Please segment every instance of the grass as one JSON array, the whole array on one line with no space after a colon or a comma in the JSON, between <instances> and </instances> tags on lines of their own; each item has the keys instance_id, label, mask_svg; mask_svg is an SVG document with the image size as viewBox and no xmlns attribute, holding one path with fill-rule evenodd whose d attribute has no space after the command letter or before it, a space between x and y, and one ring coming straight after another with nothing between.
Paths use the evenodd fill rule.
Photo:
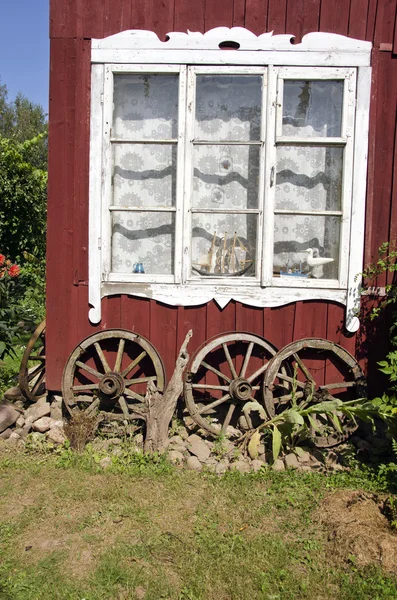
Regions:
<instances>
[{"instance_id":1,"label":"grass","mask_svg":"<svg viewBox=\"0 0 397 600\"><path fill-rule=\"evenodd\" d=\"M160 600L256 600L381 600L397 597L396 580L375 568L359 569L351 556L350 564L337 564L330 555L326 533L315 520L315 510L328 490L340 486L374 488L375 482L363 476L359 479L316 474L276 473L265 471L250 476L230 472L223 478L174 469L160 457L150 460L140 454L116 456L110 469L104 472L98 465L100 457L88 449L81 457L66 449L58 455L2 453L0 460L0 600L12 600Z\"/></svg>"}]
</instances>

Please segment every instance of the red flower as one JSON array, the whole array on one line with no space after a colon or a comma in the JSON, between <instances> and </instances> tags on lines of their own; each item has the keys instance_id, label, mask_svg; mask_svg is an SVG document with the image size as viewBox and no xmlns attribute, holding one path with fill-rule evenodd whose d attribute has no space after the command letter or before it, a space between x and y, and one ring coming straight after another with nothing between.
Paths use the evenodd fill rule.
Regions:
<instances>
[{"instance_id":1,"label":"red flower","mask_svg":"<svg viewBox=\"0 0 397 600\"><path fill-rule=\"evenodd\" d=\"M17 265L13 265L9 268L8 273L10 277L18 277L20 273L20 267Z\"/></svg>"},{"instance_id":2,"label":"red flower","mask_svg":"<svg viewBox=\"0 0 397 600\"><path fill-rule=\"evenodd\" d=\"M1 267L4 263L6 258L3 254L0 254L0 265Z\"/></svg>"}]
</instances>

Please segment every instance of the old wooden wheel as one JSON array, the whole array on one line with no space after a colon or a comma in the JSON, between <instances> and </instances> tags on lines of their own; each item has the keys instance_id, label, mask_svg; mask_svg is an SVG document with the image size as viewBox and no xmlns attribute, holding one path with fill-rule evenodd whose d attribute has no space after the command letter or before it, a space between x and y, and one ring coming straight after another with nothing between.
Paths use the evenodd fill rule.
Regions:
<instances>
[{"instance_id":1,"label":"old wooden wheel","mask_svg":"<svg viewBox=\"0 0 397 600\"><path fill-rule=\"evenodd\" d=\"M249 333L239 332L231 332L218 336L207 342L197 351L192 360L185 382L185 398L188 411L196 423L213 435L226 434L229 425L235 427L240 425L242 416L247 426L252 428L252 416L256 411L248 412L247 408L252 406L253 402L260 405L263 414L263 376L266 370L269 359L275 355L277 351L275 347L264 339Z\"/></svg>"},{"instance_id":2,"label":"old wooden wheel","mask_svg":"<svg viewBox=\"0 0 397 600\"><path fill-rule=\"evenodd\" d=\"M62 388L64 403L70 414L77 410L83 410L89 413L99 412L105 420L116 421L130 420L140 418L141 411L148 382L153 381L159 391L163 391L165 386L165 373L162 361L153 345L143 337L133 332L120 329L114 330L110 329L94 334L86 338L73 350L66 364L63 375Z\"/></svg>"},{"instance_id":3,"label":"old wooden wheel","mask_svg":"<svg viewBox=\"0 0 397 600\"><path fill-rule=\"evenodd\" d=\"M291 343L278 352L270 362L265 375L264 388L264 396L267 412L273 416L290 407L294 398L297 404L318 402L335 398L345 401L366 397L366 383L364 375L360 367L352 355L339 345L324 339L308 338ZM342 425L343 433L337 432L331 418L318 414L315 419L317 427L311 430L312 440L317 447L332 447L346 440L357 429L357 425L354 421L339 414Z\"/></svg>"},{"instance_id":4,"label":"old wooden wheel","mask_svg":"<svg viewBox=\"0 0 397 600\"><path fill-rule=\"evenodd\" d=\"M45 392L45 364L46 360L45 349L45 333L46 323L44 319L35 330L27 345L21 361L19 376L19 386L25 398L32 402L36 402L39 397Z\"/></svg>"}]
</instances>

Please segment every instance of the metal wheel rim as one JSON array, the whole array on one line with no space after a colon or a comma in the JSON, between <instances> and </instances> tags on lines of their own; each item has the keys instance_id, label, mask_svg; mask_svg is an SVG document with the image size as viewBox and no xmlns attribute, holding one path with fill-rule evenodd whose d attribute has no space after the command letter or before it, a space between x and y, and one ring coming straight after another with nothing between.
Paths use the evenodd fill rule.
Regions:
<instances>
[{"instance_id":1,"label":"metal wheel rim","mask_svg":"<svg viewBox=\"0 0 397 600\"><path fill-rule=\"evenodd\" d=\"M145 338L136 333L121 329L109 329L91 335L84 339L71 353L65 366L62 381L62 389L64 404L70 415L81 407L88 403L87 412L98 410L103 417L108 420L127 420L140 418L139 414L133 412L134 406L142 405L144 398L144 393L136 394L130 388L136 385L147 384L149 380L153 381L160 392L165 390L165 369L160 356L154 346ZM97 372L101 377L97 377L79 365L88 351L94 352L94 347L101 367ZM101 357L98 347L102 350L100 342L114 339L117 346L117 352L113 364L105 358ZM149 360L155 374L148 376L128 379L128 375L134 371L144 359ZM126 343L136 344L143 351L123 369L123 360ZM84 384L80 385L75 384L77 368L90 373L97 381L91 385L91 390L85 388ZM107 389L109 394L108 399L119 412L100 410L103 399L102 395ZM79 400L85 391L92 392L93 397L91 403L87 400ZM114 384L113 397L112 396L112 384ZM128 369L134 363L133 367Z\"/></svg>"},{"instance_id":2,"label":"metal wheel rim","mask_svg":"<svg viewBox=\"0 0 397 600\"><path fill-rule=\"evenodd\" d=\"M280 376L280 368L301 351L307 349L315 350L321 352L326 352L337 357L338 361L346 366L350 371L352 375L351 380L342 382L328 383L322 386L318 386L318 390L329 391L340 389L351 388L355 391L356 398L367 396L367 387L363 371L355 359L349 352L339 345L324 339L318 338L307 338L290 343L281 350L272 358L266 371L264 383L264 397L267 410L272 417L276 412L275 400L273 392L275 379ZM344 434L339 434L335 433L327 436L313 435L312 440L317 447L323 448L335 446L347 440L357 429L358 425L352 421L345 421L344 428ZM297 393L304 394L303 387ZM290 382L286 382L285 386L287 390ZM285 401L288 401L288 393ZM285 404L285 409L289 406ZM343 383L347 383L344 387Z\"/></svg>"},{"instance_id":3,"label":"metal wheel rim","mask_svg":"<svg viewBox=\"0 0 397 600\"><path fill-rule=\"evenodd\" d=\"M21 362L19 374L19 386L25 398L31 402L35 402L41 394L40 393L41 386L45 384L45 365L46 361L45 350L45 336L46 322L44 319L37 327L29 340L23 355ZM29 360L40 360L39 364L35 370L29 373ZM35 345L40 338L42 341L42 346L32 355Z\"/></svg>"},{"instance_id":4,"label":"metal wheel rim","mask_svg":"<svg viewBox=\"0 0 397 600\"><path fill-rule=\"evenodd\" d=\"M277 350L274 345L263 338L253 334L244 332L229 332L224 334L218 335L205 342L196 352L192 358L184 384L185 398L186 405L190 415L198 425L213 435L217 436L226 429L232 418L235 408L230 416L231 406L238 406L238 400L230 399L228 413L225 421L222 425L222 429L214 426L201 415L206 413L206 408L202 409L196 403L194 396L195 385L205 385L205 389L210 389L210 384L195 384L193 380L203 363L208 364L205 358L213 352L229 342L244 343L248 343L247 354L250 344L254 344L251 348L251 355L255 345L264 350L272 357L276 354ZM236 382L236 386L240 391L242 396L244 396L244 382L236 381L240 379L242 371L244 371L242 379L244 379L249 367L249 359L252 357L249 354L247 362L245 357L237 377L232 376L230 384L222 386L229 389L232 382ZM252 378L255 372L247 375L247 379L251 379L256 382L258 379L263 380L263 374L267 368L268 362L264 362L263 366L259 367L262 371ZM263 398L259 392L260 385L258 386L258 393L255 398L260 404L263 404ZM222 402L216 405L219 406L224 403L228 402L229 398L227 398ZM226 362L229 362L226 355ZM245 400L241 400L242 405ZM206 407L208 408L212 403Z\"/></svg>"}]
</instances>

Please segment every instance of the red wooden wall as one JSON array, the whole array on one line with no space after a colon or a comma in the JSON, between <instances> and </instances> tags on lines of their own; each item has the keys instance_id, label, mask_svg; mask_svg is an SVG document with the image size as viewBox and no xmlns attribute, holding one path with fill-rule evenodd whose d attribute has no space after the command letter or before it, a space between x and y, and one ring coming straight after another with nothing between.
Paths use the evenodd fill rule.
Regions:
<instances>
[{"instance_id":1,"label":"red wooden wall","mask_svg":"<svg viewBox=\"0 0 397 600\"><path fill-rule=\"evenodd\" d=\"M162 40L169 31L205 31L217 26L243 26L258 34L268 31L294 34L297 40L310 31L333 32L374 42L366 230L365 265L375 259L380 242L397 238L397 140L396 117L397 85L397 43L396 0L248 0L51 0L51 64L49 133L49 163L47 329L48 344L47 389L59 390L63 368L69 354L79 341L99 328L120 327L137 331L151 340L164 360L169 377L172 371L177 350L187 330L191 327L195 333L190 345L191 352L214 334L237 329L260 334L280 348L292 340L307 336L325 337L340 343L359 358L368 361L368 370L373 390L377 381L376 361L383 356L387 339L387 328L380 322L362 328L356 336L348 336L343 328L344 308L329 302L299 302L275 309L256 309L232 302L221 311L214 302L195 308L169 307L155 301L134 299L126 296L107 298L102 301L102 320L98 328L92 327L88 320L88 175L90 75L90 39L104 37L126 29L153 29Z\"/></svg>"}]
</instances>

